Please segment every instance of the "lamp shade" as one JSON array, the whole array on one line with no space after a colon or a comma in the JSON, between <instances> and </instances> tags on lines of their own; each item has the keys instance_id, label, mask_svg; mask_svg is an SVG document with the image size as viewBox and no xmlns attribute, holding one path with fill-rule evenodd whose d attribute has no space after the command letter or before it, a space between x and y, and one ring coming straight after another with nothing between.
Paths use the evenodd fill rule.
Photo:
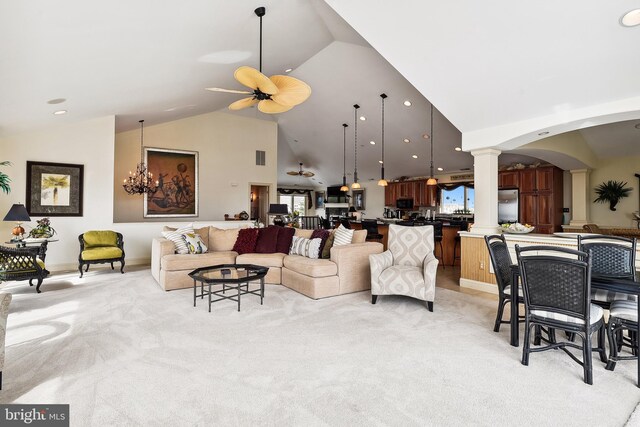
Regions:
<instances>
[{"instance_id":1,"label":"lamp shade","mask_svg":"<svg viewBox=\"0 0 640 427\"><path fill-rule=\"evenodd\" d=\"M354 206L350 206L348 211L349 213L353 213L357 212L356 208Z\"/></svg>"},{"instance_id":2,"label":"lamp shade","mask_svg":"<svg viewBox=\"0 0 640 427\"><path fill-rule=\"evenodd\" d=\"M288 213L288 206L285 204L270 204L268 215L287 215Z\"/></svg>"},{"instance_id":3,"label":"lamp shade","mask_svg":"<svg viewBox=\"0 0 640 427\"><path fill-rule=\"evenodd\" d=\"M31 221L28 212L23 204L14 204L4 218L4 221L16 221L20 222L25 221Z\"/></svg>"}]
</instances>

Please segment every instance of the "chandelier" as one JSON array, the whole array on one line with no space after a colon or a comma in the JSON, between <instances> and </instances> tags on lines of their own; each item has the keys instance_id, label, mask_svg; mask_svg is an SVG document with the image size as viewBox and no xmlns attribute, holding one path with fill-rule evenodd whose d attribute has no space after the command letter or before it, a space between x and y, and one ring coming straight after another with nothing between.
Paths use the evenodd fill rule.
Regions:
<instances>
[{"instance_id":1,"label":"chandelier","mask_svg":"<svg viewBox=\"0 0 640 427\"><path fill-rule=\"evenodd\" d=\"M140 140L141 150L141 161L137 165L135 173L129 172L129 177L124 179L123 189L130 195L143 194L155 191L155 184L152 178L152 173L147 171L147 166L144 162L143 149L143 127L144 120L139 121L141 128Z\"/></svg>"}]
</instances>

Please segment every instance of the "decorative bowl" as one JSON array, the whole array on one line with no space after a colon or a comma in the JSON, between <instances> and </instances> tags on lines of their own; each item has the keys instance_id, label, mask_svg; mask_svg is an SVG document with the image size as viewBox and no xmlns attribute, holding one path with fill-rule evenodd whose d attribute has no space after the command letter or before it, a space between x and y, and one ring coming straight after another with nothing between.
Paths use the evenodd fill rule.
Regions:
<instances>
[{"instance_id":1,"label":"decorative bowl","mask_svg":"<svg viewBox=\"0 0 640 427\"><path fill-rule=\"evenodd\" d=\"M502 224L501 227L502 231L507 233L514 234L526 234L530 233L534 231L535 227L518 223L514 223L512 224Z\"/></svg>"}]
</instances>

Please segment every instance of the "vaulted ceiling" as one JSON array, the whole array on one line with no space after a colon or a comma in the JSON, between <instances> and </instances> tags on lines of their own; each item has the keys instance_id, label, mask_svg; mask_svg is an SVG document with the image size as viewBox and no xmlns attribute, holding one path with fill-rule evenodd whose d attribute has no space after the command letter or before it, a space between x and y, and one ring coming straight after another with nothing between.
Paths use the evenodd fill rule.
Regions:
<instances>
[{"instance_id":1,"label":"vaulted ceiling","mask_svg":"<svg viewBox=\"0 0 640 427\"><path fill-rule=\"evenodd\" d=\"M60 3L36 0L25 2L2 2L0 13L0 136L105 115L116 114L117 132L135 128L142 117L151 125L211 111L224 110L237 96L204 91L207 86L242 88L231 76L238 65L258 65L258 19L252 10L264 5L264 74L280 74L292 67L291 75L308 82L314 91L307 102L286 113L269 117L252 108L237 114L279 122L279 179L281 184L322 186L339 183L342 176L342 123L347 123L347 172L354 169L354 102L367 121L358 121L358 172L361 180L378 179L381 143L381 92L386 93L385 160L387 177L428 174L429 154L429 100L434 102L434 165L451 172L472 167L472 155L454 150L467 136L488 131L505 136L504 125L526 123L523 129L536 127L526 121L535 120L541 126L581 108L637 97L640 112L640 57L630 50L640 42L640 27L622 28L616 20L635 5L629 0L612 3L570 0L561 5L500 1L489 3L469 0L453 3L410 0L391 2L364 0L339 1L267 0L243 2L193 0L183 4L142 1L97 4L76 0ZM313 180L291 177L285 171L296 169L299 161L316 174ZM620 137L618 153L627 153L634 127L627 133L602 131ZM603 134L583 135L588 144L602 147ZM518 156L501 156L501 162L518 161ZM63 104L47 104L47 100L66 98ZM69 111L63 116L51 114L60 108ZM593 148L599 155L612 152L604 148ZM580 127L598 123L585 121ZM402 105L408 99L412 107Z\"/></svg>"}]
</instances>

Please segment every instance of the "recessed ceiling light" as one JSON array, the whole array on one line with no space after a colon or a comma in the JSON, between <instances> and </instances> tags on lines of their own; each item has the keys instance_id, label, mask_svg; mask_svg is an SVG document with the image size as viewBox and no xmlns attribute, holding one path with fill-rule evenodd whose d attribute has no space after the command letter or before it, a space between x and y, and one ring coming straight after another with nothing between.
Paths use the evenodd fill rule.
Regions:
<instances>
[{"instance_id":1,"label":"recessed ceiling light","mask_svg":"<svg viewBox=\"0 0 640 427\"><path fill-rule=\"evenodd\" d=\"M403 141L405 143L409 143L411 142L410 139L406 138L404 138Z\"/></svg>"},{"instance_id":2,"label":"recessed ceiling light","mask_svg":"<svg viewBox=\"0 0 640 427\"><path fill-rule=\"evenodd\" d=\"M543 136L549 134L549 131L545 131L538 133L539 136Z\"/></svg>"},{"instance_id":3,"label":"recessed ceiling light","mask_svg":"<svg viewBox=\"0 0 640 427\"><path fill-rule=\"evenodd\" d=\"M414 154L413 156L412 154L412 158L417 159L418 157L418 156Z\"/></svg>"},{"instance_id":4,"label":"recessed ceiling light","mask_svg":"<svg viewBox=\"0 0 640 427\"><path fill-rule=\"evenodd\" d=\"M297 142L295 143L300 142L296 139L294 139L294 142Z\"/></svg>"},{"instance_id":5,"label":"recessed ceiling light","mask_svg":"<svg viewBox=\"0 0 640 427\"><path fill-rule=\"evenodd\" d=\"M438 167L437 170L439 171L443 171L443 168L442 167Z\"/></svg>"},{"instance_id":6,"label":"recessed ceiling light","mask_svg":"<svg viewBox=\"0 0 640 427\"><path fill-rule=\"evenodd\" d=\"M285 73L290 73L292 70L292 68L287 68L285 71Z\"/></svg>"},{"instance_id":7,"label":"recessed ceiling light","mask_svg":"<svg viewBox=\"0 0 640 427\"><path fill-rule=\"evenodd\" d=\"M372 145L375 145L376 143L376 142L372 140L371 142L370 140L370 144Z\"/></svg>"},{"instance_id":8,"label":"recessed ceiling light","mask_svg":"<svg viewBox=\"0 0 640 427\"><path fill-rule=\"evenodd\" d=\"M429 139L430 137L430 135L425 133L424 135L423 133L422 137L425 139Z\"/></svg>"},{"instance_id":9,"label":"recessed ceiling light","mask_svg":"<svg viewBox=\"0 0 640 427\"><path fill-rule=\"evenodd\" d=\"M459 147L455 147L454 150L459 152L463 150Z\"/></svg>"},{"instance_id":10,"label":"recessed ceiling light","mask_svg":"<svg viewBox=\"0 0 640 427\"><path fill-rule=\"evenodd\" d=\"M381 164L383 164L383 161L381 160L377 161Z\"/></svg>"},{"instance_id":11,"label":"recessed ceiling light","mask_svg":"<svg viewBox=\"0 0 640 427\"><path fill-rule=\"evenodd\" d=\"M621 25L626 27L630 27L638 25L640 25L640 9L635 9L628 12L624 15L622 17L620 21Z\"/></svg>"},{"instance_id":12,"label":"recessed ceiling light","mask_svg":"<svg viewBox=\"0 0 640 427\"><path fill-rule=\"evenodd\" d=\"M412 104L410 100L405 100L403 103L405 106L410 107Z\"/></svg>"},{"instance_id":13,"label":"recessed ceiling light","mask_svg":"<svg viewBox=\"0 0 640 427\"><path fill-rule=\"evenodd\" d=\"M362 121L365 121L366 119L366 117L365 116L361 116L358 118Z\"/></svg>"},{"instance_id":14,"label":"recessed ceiling light","mask_svg":"<svg viewBox=\"0 0 640 427\"><path fill-rule=\"evenodd\" d=\"M67 110L58 110L53 113L55 115L62 115L67 113Z\"/></svg>"},{"instance_id":15,"label":"recessed ceiling light","mask_svg":"<svg viewBox=\"0 0 640 427\"><path fill-rule=\"evenodd\" d=\"M64 98L55 98L57 99L52 99L48 101L47 100L47 104L59 104L64 102L67 100Z\"/></svg>"}]
</instances>

